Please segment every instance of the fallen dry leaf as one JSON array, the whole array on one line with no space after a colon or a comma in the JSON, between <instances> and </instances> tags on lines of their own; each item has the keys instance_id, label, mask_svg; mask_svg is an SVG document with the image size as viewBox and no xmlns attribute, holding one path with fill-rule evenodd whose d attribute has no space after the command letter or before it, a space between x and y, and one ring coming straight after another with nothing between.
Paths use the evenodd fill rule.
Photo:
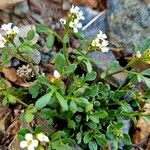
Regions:
<instances>
[{"instance_id":1,"label":"fallen dry leaf","mask_svg":"<svg viewBox=\"0 0 150 150\"><path fill-rule=\"evenodd\" d=\"M150 120L147 116L147 118L145 117L140 117L135 126L135 131L132 136L132 140L133 144L137 144L138 143L144 139L148 139L150 135ZM144 114L150 114L150 111L149 107L150 109L150 104L147 104L143 107L147 109L145 110Z\"/></svg>"},{"instance_id":2,"label":"fallen dry leaf","mask_svg":"<svg viewBox=\"0 0 150 150\"><path fill-rule=\"evenodd\" d=\"M1 10L5 9L9 7L11 7L20 2L25 1L23 0L0 0L0 8Z\"/></svg>"},{"instance_id":3,"label":"fallen dry leaf","mask_svg":"<svg viewBox=\"0 0 150 150\"><path fill-rule=\"evenodd\" d=\"M2 70L3 75L4 73L5 78L12 82L16 82L17 80L17 74L16 69L12 68L3 67Z\"/></svg>"}]
</instances>

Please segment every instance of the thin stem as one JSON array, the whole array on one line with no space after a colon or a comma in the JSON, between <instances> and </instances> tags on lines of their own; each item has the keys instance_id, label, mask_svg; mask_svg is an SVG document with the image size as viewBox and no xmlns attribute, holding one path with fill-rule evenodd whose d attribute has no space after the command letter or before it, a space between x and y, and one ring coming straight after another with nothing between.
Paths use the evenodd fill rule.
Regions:
<instances>
[{"instance_id":1,"label":"thin stem","mask_svg":"<svg viewBox=\"0 0 150 150\"><path fill-rule=\"evenodd\" d=\"M22 101L18 99L16 99L16 101L26 107L30 106L28 105Z\"/></svg>"}]
</instances>

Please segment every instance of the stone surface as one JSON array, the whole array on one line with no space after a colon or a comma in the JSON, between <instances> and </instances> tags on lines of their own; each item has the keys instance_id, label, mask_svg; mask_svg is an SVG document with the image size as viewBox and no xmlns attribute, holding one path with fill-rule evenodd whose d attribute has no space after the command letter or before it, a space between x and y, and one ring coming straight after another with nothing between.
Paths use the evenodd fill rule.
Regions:
<instances>
[{"instance_id":1,"label":"stone surface","mask_svg":"<svg viewBox=\"0 0 150 150\"><path fill-rule=\"evenodd\" d=\"M111 44L118 48L122 48L125 55L126 54L133 53L132 49L133 47L133 43L137 43L141 45L142 45L147 38L150 37L150 1L132 0L108 0L107 3L107 17L109 25L109 36Z\"/></svg>"},{"instance_id":2,"label":"stone surface","mask_svg":"<svg viewBox=\"0 0 150 150\"><path fill-rule=\"evenodd\" d=\"M106 15L104 12L102 15L89 26L84 30L82 30L80 31L84 34L85 38L89 39L99 33L99 30L101 30L105 33L107 34L108 30L107 25ZM99 62L96 66L99 72L101 73L107 69L108 64L114 61L116 61L116 59L113 53L110 51L107 53L103 53L99 51L97 52L93 52L89 55L93 60L95 62ZM98 15L99 15L99 12L92 10L89 8L81 7L81 9L83 12L84 16L87 16L85 20L83 22L82 20L83 27L87 25L89 22L90 21ZM120 74L113 75L112 77L108 78L107 82L117 87L118 86L122 84L126 78L126 74L122 73L118 73Z\"/></svg>"},{"instance_id":3,"label":"stone surface","mask_svg":"<svg viewBox=\"0 0 150 150\"><path fill-rule=\"evenodd\" d=\"M15 15L19 16L20 17L24 17L29 13L29 9L28 5L26 1L22 2L21 2L15 6L14 11Z\"/></svg>"},{"instance_id":4,"label":"stone surface","mask_svg":"<svg viewBox=\"0 0 150 150\"><path fill-rule=\"evenodd\" d=\"M41 53L37 50L36 49L34 50L33 51L30 56L31 59L37 64L39 64L41 60Z\"/></svg>"},{"instance_id":5,"label":"stone surface","mask_svg":"<svg viewBox=\"0 0 150 150\"><path fill-rule=\"evenodd\" d=\"M70 9L71 7L71 5L68 0L63 0L62 6L62 10L64 10L65 11Z\"/></svg>"},{"instance_id":6,"label":"stone surface","mask_svg":"<svg viewBox=\"0 0 150 150\"><path fill-rule=\"evenodd\" d=\"M22 1L25 1L23 0L0 0L0 9L2 9L2 10L15 5L16 4Z\"/></svg>"},{"instance_id":7,"label":"stone surface","mask_svg":"<svg viewBox=\"0 0 150 150\"><path fill-rule=\"evenodd\" d=\"M102 15L97 18L94 22L83 30L83 29L80 31L84 33L85 38L89 39L90 38L93 36L94 36L100 31L98 30L102 30L105 33L109 32L108 31L108 26L106 18L106 13L104 13L106 12L102 13ZM83 11L83 15L86 16L86 19L82 21L81 21L83 28L93 19L99 15L99 12L86 7L81 7L79 8Z\"/></svg>"}]
</instances>

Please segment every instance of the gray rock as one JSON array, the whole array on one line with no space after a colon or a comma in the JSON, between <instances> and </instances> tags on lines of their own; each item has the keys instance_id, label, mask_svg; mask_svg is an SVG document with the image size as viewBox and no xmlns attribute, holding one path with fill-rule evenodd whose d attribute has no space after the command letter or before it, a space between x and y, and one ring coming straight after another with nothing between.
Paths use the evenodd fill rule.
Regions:
<instances>
[{"instance_id":1,"label":"gray rock","mask_svg":"<svg viewBox=\"0 0 150 150\"><path fill-rule=\"evenodd\" d=\"M36 13L31 13L31 17L37 22L41 24L44 24L44 20L42 19L41 15L35 14Z\"/></svg>"},{"instance_id":2,"label":"gray rock","mask_svg":"<svg viewBox=\"0 0 150 150\"><path fill-rule=\"evenodd\" d=\"M46 54L42 54L41 57L43 63L48 63L50 56Z\"/></svg>"},{"instance_id":3,"label":"gray rock","mask_svg":"<svg viewBox=\"0 0 150 150\"><path fill-rule=\"evenodd\" d=\"M21 2L15 6L14 11L15 14L20 17L24 17L29 13L29 9L28 5L26 1L22 2Z\"/></svg>"},{"instance_id":4,"label":"gray rock","mask_svg":"<svg viewBox=\"0 0 150 150\"><path fill-rule=\"evenodd\" d=\"M41 59L41 53L37 50L33 50L33 51L30 56L31 59L38 65L40 63Z\"/></svg>"},{"instance_id":5,"label":"gray rock","mask_svg":"<svg viewBox=\"0 0 150 150\"><path fill-rule=\"evenodd\" d=\"M105 53L98 51L96 52L91 52L89 55L90 58L95 62L94 64L99 73L101 73L106 70L107 70L108 66L108 64L112 63L112 62L116 61L116 59L113 53L110 51L106 53ZM106 82L116 87L117 87L123 84L127 76L127 74L123 72L116 74L108 78L107 78Z\"/></svg>"},{"instance_id":6,"label":"gray rock","mask_svg":"<svg viewBox=\"0 0 150 150\"><path fill-rule=\"evenodd\" d=\"M20 61L17 59L13 59L12 62L12 67L18 67L16 66L20 65Z\"/></svg>"},{"instance_id":7,"label":"gray rock","mask_svg":"<svg viewBox=\"0 0 150 150\"><path fill-rule=\"evenodd\" d=\"M102 30L104 34L105 32L107 35L108 30L108 26L106 18L106 14L104 12L102 15L89 26L83 31L83 30L80 31L84 34L85 38L89 39L99 33L99 30ZM100 73L108 69L107 68L108 64L114 62L112 61L116 61L116 59L113 53L110 51L107 53L103 53L99 51L97 52L93 52L89 54L90 58L95 62L100 62L94 65L96 66L96 67ZM92 10L89 8L81 7L81 9L83 12L84 16L86 16L85 20L83 21L82 22L83 27L87 25L90 21L98 15L99 15L99 12ZM112 75L114 76L108 78L107 81L109 83L117 87L118 86L122 84L126 78L126 74L122 73L118 73L120 74Z\"/></svg>"},{"instance_id":8,"label":"gray rock","mask_svg":"<svg viewBox=\"0 0 150 150\"><path fill-rule=\"evenodd\" d=\"M150 37L150 1L146 3L145 2L145 1L138 0L132 1L134 0L108 0L107 3L107 16L109 27L109 36L111 44L118 48L122 48L125 55L130 54L128 53L133 53L132 49L134 43L139 43L137 44L143 45L145 40L149 37Z\"/></svg>"},{"instance_id":9,"label":"gray rock","mask_svg":"<svg viewBox=\"0 0 150 150\"><path fill-rule=\"evenodd\" d=\"M89 39L93 36L95 36L98 32L99 34L99 30L101 30L105 33L107 34L108 30L108 26L106 18L106 13L104 13L99 17L90 25L84 30L79 31L83 33L84 33L85 38ZM80 7L80 8L83 12L84 17L85 15L85 20L81 21L83 28L93 19L97 16L98 16L100 12L93 10L87 7Z\"/></svg>"},{"instance_id":10,"label":"gray rock","mask_svg":"<svg viewBox=\"0 0 150 150\"><path fill-rule=\"evenodd\" d=\"M70 9L71 7L71 5L68 0L63 0L62 6L62 10L66 11Z\"/></svg>"}]
</instances>

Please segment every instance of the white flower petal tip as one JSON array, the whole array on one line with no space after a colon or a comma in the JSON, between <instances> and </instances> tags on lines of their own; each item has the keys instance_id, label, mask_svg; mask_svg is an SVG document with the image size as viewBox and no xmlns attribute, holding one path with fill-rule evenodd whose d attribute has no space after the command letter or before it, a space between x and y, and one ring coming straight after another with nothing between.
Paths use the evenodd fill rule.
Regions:
<instances>
[{"instance_id":1,"label":"white flower petal tip","mask_svg":"<svg viewBox=\"0 0 150 150\"><path fill-rule=\"evenodd\" d=\"M66 20L62 18L61 17L60 22L62 25L66 25Z\"/></svg>"},{"instance_id":2,"label":"white flower petal tip","mask_svg":"<svg viewBox=\"0 0 150 150\"><path fill-rule=\"evenodd\" d=\"M54 78L58 79L62 76L60 74L57 70L54 70Z\"/></svg>"},{"instance_id":3,"label":"white flower petal tip","mask_svg":"<svg viewBox=\"0 0 150 150\"><path fill-rule=\"evenodd\" d=\"M141 58L142 55L140 51L137 51L135 55L136 58Z\"/></svg>"},{"instance_id":4,"label":"white flower petal tip","mask_svg":"<svg viewBox=\"0 0 150 150\"><path fill-rule=\"evenodd\" d=\"M6 35L9 35L14 34L12 35L17 34L19 33L19 28L17 26L13 26L13 24L11 23L7 23L9 24L3 24L1 27L1 29L5 31Z\"/></svg>"},{"instance_id":5,"label":"white flower petal tip","mask_svg":"<svg viewBox=\"0 0 150 150\"><path fill-rule=\"evenodd\" d=\"M97 34L96 38L92 40L91 45L92 47L100 49L102 52L108 52L109 50L109 48L107 47L109 44L110 43L106 40L107 38L106 34L103 34L103 33L100 29L99 34Z\"/></svg>"},{"instance_id":6,"label":"white flower petal tip","mask_svg":"<svg viewBox=\"0 0 150 150\"><path fill-rule=\"evenodd\" d=\"M33 140L33 135L31 133L27 133L25 136L25 140L20 142L20 148L24 149L25 148L29 150L35 150L35 148L37 148L39 144L38 140L34 139Z\"/></svg>"},{"instance_id":7,"label":"white flower petal tip","mask_svg":"<svg viewBox=\"0 0 150 150\"><path fill-rule=\"evenodd\" d=\"M49 138L45 135L43 133L39 133L38 135L37 133L37 139L41 142L47 142L45 143L49 142Z\"/></svg>"},{"instance_id":8,"label":"white flower petal tip","mask_svg":"<svg viewBox=\"0 0 150 150\"><path fill-rule=\"evenodd\" d=\"M0 34L0 48L4 48L6 41L4 37Z\"/></svg>"}]
</instances>

